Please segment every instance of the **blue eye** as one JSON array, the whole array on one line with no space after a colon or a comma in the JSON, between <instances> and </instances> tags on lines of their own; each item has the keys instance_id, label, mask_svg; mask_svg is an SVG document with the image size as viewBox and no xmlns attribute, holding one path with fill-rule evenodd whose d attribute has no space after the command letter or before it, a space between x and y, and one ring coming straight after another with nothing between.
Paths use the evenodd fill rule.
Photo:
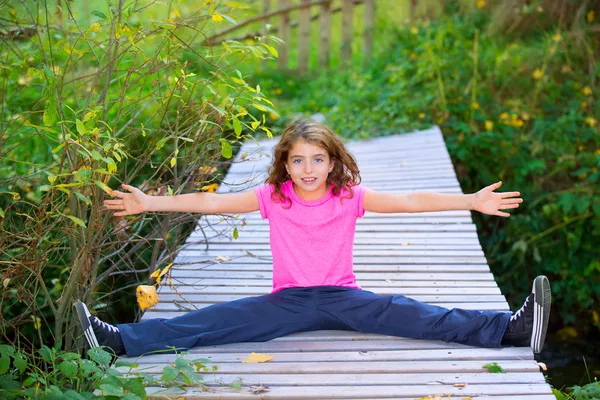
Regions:
<instances>
[{"instance_id":1,"label":"blue eye","mask_svg":"<svg viewBox=\"0 0 600 400\"><path fill-rule=\"evenodd\" d=\"M300 159L296 159L292 161L294 162L292 163L296 163L298 161L302 161Z\"/></svg>"},{"instance_id":2,"label":"blue eye","mask_svg":"<svg viewBox=\"0 0 600 400\"><path fill-rule=\"evenodd\" d=\"M321 162L324 160L320 158L316 159L315 161Z\"/></svg>"}]
</instances>

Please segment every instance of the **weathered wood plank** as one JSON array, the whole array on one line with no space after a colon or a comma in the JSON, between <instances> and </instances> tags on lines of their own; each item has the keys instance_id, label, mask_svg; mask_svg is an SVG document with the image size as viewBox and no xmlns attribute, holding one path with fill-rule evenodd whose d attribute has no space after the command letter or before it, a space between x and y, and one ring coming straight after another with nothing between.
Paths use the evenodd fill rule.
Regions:
<instances>
[{"instance_id":1,"label":"weathered wood plank","mask_svg":"<svg viewBox=\"0 0 600 400\"><path fill-rule=\"evenodd\" d=\"M299 399L321 399L360 398L373 396L375 390L378 396L388 396L397 399L413 399L428 393L437 393L445 397L452 396L472 397L476 396L479 400L481 395L511 395L524 398L520 396L539 393L547 389L548 384L497 385L487 384L485 385L473 385L463 388L450 385L441 385L433 387L426 385L401 385L379 386L375 387L354 385L329 387L325 386L303 386L301 390L294 387L271 387L269 391L261 394L261 399L278 399L282 398ZM238 392L234 389L220 389L211 394L199 389L189 388L186 394L186 399L256 399L257 395L247 391ZM148 394L154 394L154 388L148 388ZM165 391L161 387L157 392ZM553 399L546 395L545 399Z\"/></svg>"},{"instance_id":2,"label":"weathered wood plank","mask_svg":"<svg viewBox=\"0 0 600 400\"><path fill-rule=\"evenodd\" d=\"M476 348L465 346L461 348L427 349L420 349L417 344L413 350L384 350L360 351L362 345L366 346L370 342L358 342L355 351L278 351L276 347L269 347L270 342L247 342L248 346L258 346L262 343L264 348L271 348L269 354L275 358L268 363L274 365L281 363L296 363L300 365L306 362L341 362L365 364L388 361L412 361L417 362L447 360L453 361L482 360L534 360L530 348L513 347L500 349L486 348ZM220 352L210 348L211 347L222 349L228 346L239 346L244 344L201 347L195 347L181 357L187 359L206 358L215 363L240 363L251 351ZM138 361L141 363L153 363L173 359L171 354L146 355ZM281 342L275 346L287 345L289 343ZM478 367L483 369L483 363ZM332 344L327 342L327 346Z\"/></svg>"}]
</instances>

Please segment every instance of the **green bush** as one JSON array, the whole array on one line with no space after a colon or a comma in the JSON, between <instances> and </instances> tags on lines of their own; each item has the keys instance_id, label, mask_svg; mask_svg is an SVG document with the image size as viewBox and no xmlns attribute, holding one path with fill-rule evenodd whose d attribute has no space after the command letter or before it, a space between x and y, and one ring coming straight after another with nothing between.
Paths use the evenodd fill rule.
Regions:
<instances>
[{"instance_id":1,"label":"green bush","mask_svg":"<svg viewBox=\"0 0 600 400\"><path fill-rule=\"evenodd\" d=\"M189 360L178 355L172 364L163 368L162 373L158 374L144 373L138 362L118 361L112 367L113 355L97 347L90 349L87 353L88 358L83 358L77 353L62 351L57 346L50 348L44 345L35 353L31 355L7 345L0 345L0 398L9 399L24 398L46 400L62 399L81 400L94 398L109 399L139 400L147 398L146 387L150 385L163 388L153 395L180 393L184 391L184 387L192 385L206 389L202 372L212 372L219 370L217 366L208 367L212 360L202 358Z\"/></svg>"}]
</instances>

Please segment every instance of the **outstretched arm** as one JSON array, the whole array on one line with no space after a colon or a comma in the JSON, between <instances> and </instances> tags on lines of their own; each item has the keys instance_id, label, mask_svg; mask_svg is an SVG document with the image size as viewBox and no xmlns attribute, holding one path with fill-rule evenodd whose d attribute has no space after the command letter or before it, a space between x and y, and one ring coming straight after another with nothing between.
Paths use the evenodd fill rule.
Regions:
<instances>
[{"instance_id":1,"label":"outstretched arm","mask_svg":"<svg viewBox=\"0 0 600 400\"><path fill-rule=\"evenodd\" d=\"M253 212L259 210L258 198L253 189L242 193L223 194L207 193L201 192L171 196L150 196L130 185L121 185L130 193L113 190L113 195L119 198L115 200L105 200L104 203L108 209L116 210L114 216L122 216L147 212L161 211L172 212L192 212L206 214L232 214Z\"/></svg>"},{"instance_id":2,"label":"outstretched arm","mask_svg":"<svg viewBox=\"0 0 600 400\"><path fill-rule=\"evenodd\" d=\"M381 213L409 213L454 210L472 210L491 215L509 217L510 214L499 210L517 208L523 200L518 192L495 193L494 190L502 185L501 181L488 186L473 194L446 194L427 192L416 192L405 194L398 194L380 193L370 190L366 190L364 201L364 210Z\"/></svg>"}]
</instances>

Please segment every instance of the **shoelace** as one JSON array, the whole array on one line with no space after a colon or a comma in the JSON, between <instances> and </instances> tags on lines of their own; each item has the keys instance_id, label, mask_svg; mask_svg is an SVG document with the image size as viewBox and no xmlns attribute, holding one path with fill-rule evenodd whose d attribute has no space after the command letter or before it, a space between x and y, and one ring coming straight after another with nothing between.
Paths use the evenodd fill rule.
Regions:
<instances>
[{"instance_id":1,"label":"shoelace","mask_svg":"<svg viewBox=\"0 0 600 400\"><path fill-rule=\"evenodd\" d=\"M98 317L93 316L94 321L100 325L105 329L107 329L111 332L118 333L120 333L118 328L117 327L110 324L104 322L97 318Z\"/></svg>"},{"instance_id":2,"label":"shoelace","mask_svg":"<svg viewBox=\"0 0 600 400\"><path fill-rule=\"evenodd\" d=\"M523 305L515 314L510 317L510 320L513 321L517 319L524 311L527 306L529 301L529 297L527 297Z\"/></svg>"}]
</instances>

